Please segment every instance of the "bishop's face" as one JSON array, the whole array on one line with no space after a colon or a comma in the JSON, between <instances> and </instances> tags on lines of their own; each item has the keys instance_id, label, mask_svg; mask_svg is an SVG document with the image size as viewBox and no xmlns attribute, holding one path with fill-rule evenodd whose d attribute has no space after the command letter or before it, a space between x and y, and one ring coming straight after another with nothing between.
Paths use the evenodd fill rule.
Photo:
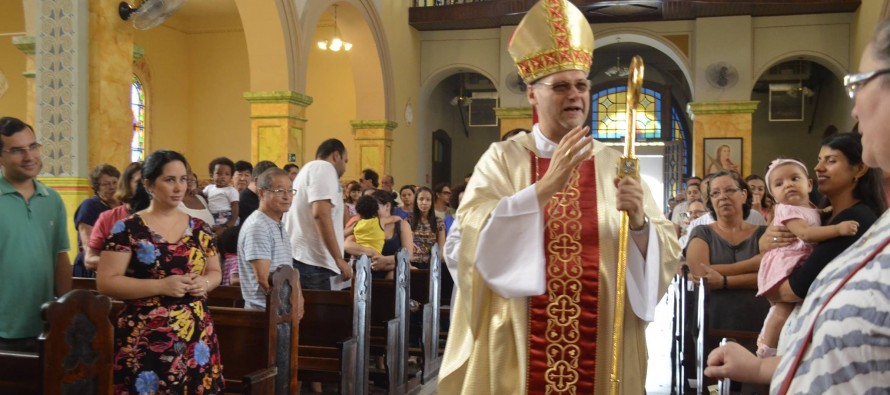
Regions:
<instances>
[{"instance_id":1,"label":"bishop's face","mask_svg":"<svg viewBox=\"0 0 890 395\"><path fill-rule=\"evenodd\" d=\"M527 94L529 103L536 109L541 130L550 139L557 142L569 131L584 124L587 120L590 103L590 83L585 72L578 70L568 70L555 73L542 78L529 86Z\"/></svg>"}]
</instances>

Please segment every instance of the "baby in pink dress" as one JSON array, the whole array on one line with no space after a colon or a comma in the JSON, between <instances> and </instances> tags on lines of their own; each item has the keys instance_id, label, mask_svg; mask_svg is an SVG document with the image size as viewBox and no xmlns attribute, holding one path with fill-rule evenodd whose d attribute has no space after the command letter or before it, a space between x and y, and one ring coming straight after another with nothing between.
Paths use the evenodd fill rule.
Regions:
<instances>
[{"instance_id":1,"label":"baby in pink dress","mask_svg":"<svg viewBox=\"0 0 890 395\"><path fill-rule=\"evenodd\" d=\"M770 250L763 255L758 274L758 296L762 295L782 283L793 271L799 267L812 251L815 243L842 236L856 235L858 227L857 221L845 221L835 225L821 226L819 212L809 200L808 196L812 188L805 165L797 160L789 159L777 159L771 163L766 175L767 188L777 201L772 226L785 226L799 239L790 245ZM796 304L780 302L773 305L766 319L758 340L758 356L763 357L774 356L782 327Z\"/></svg>"}]
</instances>

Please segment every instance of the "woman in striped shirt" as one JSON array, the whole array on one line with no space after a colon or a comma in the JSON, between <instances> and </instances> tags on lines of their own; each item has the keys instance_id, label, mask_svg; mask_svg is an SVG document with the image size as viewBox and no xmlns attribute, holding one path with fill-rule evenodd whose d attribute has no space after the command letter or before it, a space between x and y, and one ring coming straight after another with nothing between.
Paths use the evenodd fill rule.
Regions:
<instances>
[{"instance_id":1,"label":"woman in striped shirt","mask_svg":"<svg viewBox=\"0 0 890 395\"><path fill-rule=\"evenodd\" d=\"M771 394L807 394L814 393L839 394L890 393L890 279L890 214L884 213L863 237L825 267L813 283L803 303L789 318L783 330L779 345L779 357L759 359L734 343L714 350L709 357L705 374L712 377L725 377L744 382L771 382ZM859 129L862 135L863 159L867 165L890 172L890 87L890 19L879 24L875 35L866 48L860 62L860 73L846 76L844 80L845 88L855 103L852 114L859 122Z\"/></svg>"}]
</instances>

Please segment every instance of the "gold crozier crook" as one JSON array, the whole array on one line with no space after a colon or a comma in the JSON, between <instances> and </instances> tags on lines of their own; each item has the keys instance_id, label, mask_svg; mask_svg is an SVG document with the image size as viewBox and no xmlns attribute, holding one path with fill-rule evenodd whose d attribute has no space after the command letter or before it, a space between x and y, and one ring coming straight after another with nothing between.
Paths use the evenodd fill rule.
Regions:
<instances>
[{"instance_id":1,"label":"gold crozier crook","mask_svg":"<svg viewBox=\"0 0 890 395\"><path fill-rule=\"evenodd\" d=\"M622 211L619 230L618 259L616 281L616 293L613 328L610 394L615 395L619 394L620 376L622 355L625 301L628 233L629 229L629 217L627 211ZM628 86L626 94L626 120L627 126L624 154L618 161L618 177L631 177L640 180L639 161L635 154L634 146L635 142L637 106L643 82L644 68L643 59L639 56L634 56L631 61L628 79Z\"/></svg>"}]
</instances>

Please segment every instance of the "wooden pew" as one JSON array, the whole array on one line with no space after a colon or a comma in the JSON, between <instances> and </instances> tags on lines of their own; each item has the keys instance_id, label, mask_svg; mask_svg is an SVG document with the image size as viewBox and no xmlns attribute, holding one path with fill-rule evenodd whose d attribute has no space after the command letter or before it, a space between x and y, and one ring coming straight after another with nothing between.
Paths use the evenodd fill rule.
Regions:
<instances>
[{"instance_id":1,"label":"wooden pew","mask_svg":"<svg viewBox=\"0 0 890 395\"><path fill-rule=\"evenodd\" d=\"M396 264L393 280L376 279L372 281L373 296L371 307L371 356L385 356L386 369L382 374L372 369L369 373L370 379L375 380L385 378L388 394L399 394L406 393L419 385L419 380L415 377L409 377L407 364L408 352L409 301L409 287L411 273L407 250L401 248L396 255Z\"/></svg>"},{"instance_id":2,"label":"wooden pew","mask_svg":"<svg viewBox=\"0 0 890 395\"><path fill-rule=\"evenodd\" d=\"M689 279L689 267L683 263L680 273L673 278L672 285L672 292L668 294L673 313L672 330L671 364L672 368L671 394L693 394L697 388L693 385L695 379L696 365L697 367L695 341L698 337L693 335L693 329L695 324L697 297L695 284Z\"/></svg>"},{"instance_id":3,"label":"wooden pew","mask_svg":"<svg viewBox=\"0 0 890 395\"><path fill-rule=\"evenodd\" d=\"M305 382L321 382L338 383L340 394L368 394L368 362L370 354L371 288L370 259L364 256L356 260L352 290L346 291L302 290L305 301L305 314L301 324L301 332L299 348L299 380Z\"/></svg>"},{"instance_id":4,"label":"wooden pew","mask_svg":"<svg viewBox=\"0 0 890 395\"><path fill-rule=\"evenodd\" d=\"M299 272L289 266L284 266L276 269L270 276L271 291L267 298L267 310L249 310L232 306L244 306L239 287L221 286L211 292L207 301L219 342L227 393L260 394L287 394L298 393L297 371L298 365L299 320L297 316L300 294ZM95 279L75 278L72 285L76 288L96 290ZM122 302L115 302L111 314L113 320L124 306Z\"/></svg>"},{"instance_id":5,"label":"wooden pew","mask_svg":"<svg viewBox=\"0 0 890 395\"><path fill-rule=\"evenodd\" d=\"M422 327L411 326L410 331L421 331L421 339L420 356L422 356L422 383L425 384L435 380L441 363L441 359L439 343L440 309L440 296L441 260L438 245L434 245L431 251L430 269L413 269L410 291L410 297L421 304L423 316Z\"/></svg>"},{"instance_id":6,"label":"wooden pew","mask_svg":"<svg viewBox=\"0 0 890 395\"><path fill-rule=\"evenodd\" d=\"M0 351L0 394L60 394L65 393L88 394L112 394L113 329L109 317L111 302L109 298L83 290L72 290L55 301L48 302L43 305L41 313L46 324L45 329L38 340L38 352L22 352Z\"/></svg>"}]
</instances>

